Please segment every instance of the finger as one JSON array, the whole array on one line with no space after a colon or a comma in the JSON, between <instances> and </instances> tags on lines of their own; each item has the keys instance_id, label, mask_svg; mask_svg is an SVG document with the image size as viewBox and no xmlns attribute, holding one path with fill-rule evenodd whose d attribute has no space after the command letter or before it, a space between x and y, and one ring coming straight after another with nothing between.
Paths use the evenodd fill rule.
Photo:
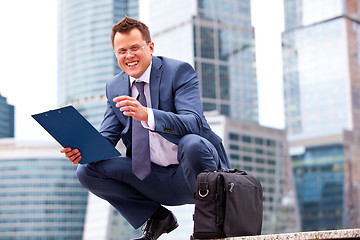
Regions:
<instances>
[{"instance_id":1,"label":"finger","mask_svg":"<svg viewBox=\"0 0 360 240\"><path fill-rule=\"evenodd\" d=\"M126 105L128 106L124 106L120 108L120 111L133 112L139 111L140 110L138 106L135 106L137 107Z\"/></svg>"},{"instance_id":2,"label":"finger","mask_svg":"<svg viewBox=\"0 0 360 240\"><path fill-rule=\"evenodd\" d=\"M75 154L68 158L71 162L74 162L76 159L77 158L82 154L79 152Z\"/></svg>"},{"instance_id":3,"label":"finger","mask_svg":"<svg viewBox=\"0 0 360 240\"><path fill-rule=\"evenodd\" d=\"M135 116L135 112L128 111L124 111L123 113L125 116L129 116L134 117Z\"/></svg>"},{"instance_id":4,"label":"finger","mask_svg":"<svg viewBox=\"0 0 360 240\"><path fill-rule=\"evenodd\" d=\"M113 101L116 102L120 102L121 101L135 99L129 96L123 95L121 96L120 96L113 98Z\"/></svg>"},{"instance_id":5,"label":"finger","mask_svg":"<svg viewBox=\"0 0 360 240\"><path fill-rule=\"evenodd\" d=\"M74 149L71 151L66 153L65 155L68 159L69 158L73 156L78 153L79 153L79 150L78 149Z\"/></svg>"},{"instance_id":6,"label":"finger","mask_svg":"<svg viewBox=\"0 0 360 240\"><path fill-rule=\"evenodd\" d=\"M60 152L62 153L66 153L72 151L72 149L70 148L64 148L60 149Z\"/></svg>"},{"instance_id":7,"label":"finger","mask_svg":"<svg viewBox=\"0 0 360 240\"><path fill-rule=\"evenodd\" d=\"M139 102L135 99L128 99L130 100L125 100L121 101L116 104L116 107L129 106L138 106L139 104Z\"/></svg>"},{"instance_id":8,"label":"finger","mask_svg":"<svg viewBox=\"0 0 360 240\"><path fill-rule=\"evenodd\" d=\"M79 162L82 158L82 156L79 156L79 157L75 159L72 163L75 164L79 164Z\"/></svg>"},{"instance_id":9,"label":"finger","mask_svg":"<svg viewBox=\"0 0 360 240\"><path fill-rule=\"evenodd\" d=\"M70 162L74 164L78 164L82 158L81 154L80 156L79 156L73 160L72 161L69 159Z\"/></svg>"}]
</instances>

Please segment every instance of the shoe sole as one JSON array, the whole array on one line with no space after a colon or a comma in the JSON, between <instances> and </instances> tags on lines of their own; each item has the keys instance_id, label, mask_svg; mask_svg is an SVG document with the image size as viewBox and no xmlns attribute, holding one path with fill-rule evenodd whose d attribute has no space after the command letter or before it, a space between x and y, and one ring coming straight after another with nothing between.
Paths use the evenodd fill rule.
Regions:
<instances>
[{"instance_id":1,"label":"shoe sole","mask_svg":"<svg viewBox=\"0 0 360 240\"><path fill-rule=\"evenodd\" d=\"M166 233L169 233L175 229L180 225L176 222L170 229L168 229Z\"/></svg>"}]
</instances>

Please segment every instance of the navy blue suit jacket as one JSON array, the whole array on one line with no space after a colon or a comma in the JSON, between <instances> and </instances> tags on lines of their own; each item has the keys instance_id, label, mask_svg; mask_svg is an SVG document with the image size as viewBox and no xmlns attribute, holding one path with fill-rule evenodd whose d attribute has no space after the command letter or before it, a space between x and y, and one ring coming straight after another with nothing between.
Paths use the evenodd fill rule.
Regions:
<instances>
[{"instance_id":1,"label":"navy blue suit jacket","mask_svg":"<svg viewBox=\"0 0 360 240\"><path fill-rule=\"evenodd\" d=\"M178 144L181 137L187 134L197 134L209 140L215 147L218 152L220 159L219 168L231 168L222 143L222 139L211 130L203 114L198 86L199 84L196 74L193 68L187 63L168 58L153 56L150 77L150 88L151 102L156 126L154 131L173 143ZM126 95L130 96L130 86L129 75L122 71L107 82L106 88L107 106L103 121L99 132L115 146L121 138L127 149L126 155L131 157L131 117L125 115L116 107L116 103L112 101L113 98L122 95Z\"/></svg>"}]
</instances>

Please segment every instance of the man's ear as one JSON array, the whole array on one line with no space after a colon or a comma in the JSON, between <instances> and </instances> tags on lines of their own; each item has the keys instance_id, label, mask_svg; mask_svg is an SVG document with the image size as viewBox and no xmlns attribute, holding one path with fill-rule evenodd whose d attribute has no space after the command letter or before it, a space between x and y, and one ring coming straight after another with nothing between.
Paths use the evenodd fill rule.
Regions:
<instances>
[{"instance_id":1,"label":"man's ear","mask_svg":"<svg viewBox=\"0 0 360 240\"><path fill-rule=\"evenodd\" d=\"M150 53L153 54L154 50L154 42L150 42L148 45L150 50Z\"/></svg>"}]
</instances>

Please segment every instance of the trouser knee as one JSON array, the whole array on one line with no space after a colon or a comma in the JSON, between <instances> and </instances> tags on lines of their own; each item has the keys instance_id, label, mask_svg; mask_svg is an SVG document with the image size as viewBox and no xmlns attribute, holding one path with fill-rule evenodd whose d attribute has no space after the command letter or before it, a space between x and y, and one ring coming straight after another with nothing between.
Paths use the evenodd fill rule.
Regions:
<instances>
[{"instance_id":1,"label":"trouser knee","mask_svg":"<svg viewBox=\"0 0 360 240\"><path fill-rule=\"evenodd\" d=\"M76 175L79 181L83 187L89 189L90 185L91 177L91 171L87 166L87 164L83 165L78 165L76 172Z\"/></svg>"},{"instance_id":2,"label":"trouser knee","mask_svg":"<svg viewBox=\"0 0 360 240\"><path fill-rule=\"evenodd\" d=\"M178 160L179 158L180 163L184 163L190 165L192 169L193 169L197 172L201 172L203 170L208 169L215 170L219 162L218 154L214 146L206 139L198 135L193 134L189 134L182 137L178 145L179 149L178 154L179 152Z\"/></svg>"},{"instance_id":3,"label":"trouser knee","mask_svg":"<svg viewBox=\"0 0 360 240\"><path fill-rule=\"evenodd\" d=\"M202 141L200 136L194 134L190 134L183 137L182 137L179 143L179 148L183 153L185 155L189 157L197 158L201 153L202 150L204 146L204 144Z\"/></svg>"}]
</instances>

